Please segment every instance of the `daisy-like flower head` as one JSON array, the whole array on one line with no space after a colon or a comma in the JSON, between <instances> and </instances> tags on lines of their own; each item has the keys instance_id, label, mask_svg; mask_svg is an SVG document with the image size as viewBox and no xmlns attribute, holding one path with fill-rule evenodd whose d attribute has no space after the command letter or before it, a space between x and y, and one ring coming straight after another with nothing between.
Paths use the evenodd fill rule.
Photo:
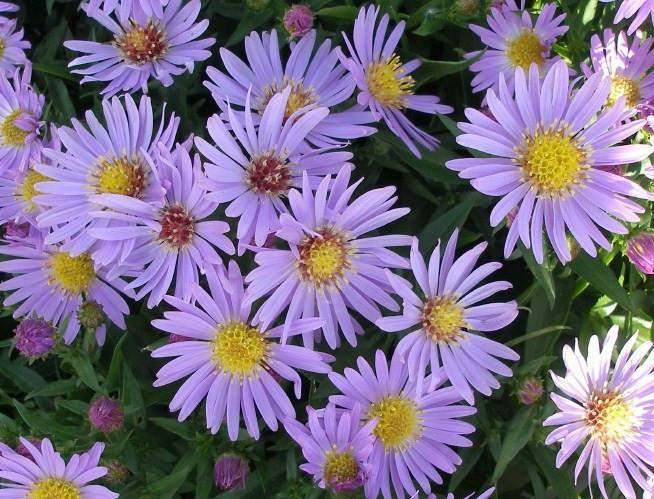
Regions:
<instances>
[{"instance_id":1,"label":"daisy-like flower head","mask_svg":"<svg viewBox=\"0 0 654 499\"><path fill-rule=\"evenodd\" d=\"M183 5L182 0L171 0L162 8L151 8L157 1L135 2L131 0L120 0L120 5L115 6L114 18L98 8L87 13L113 33L113 41L106 43L72 40L63 43L68 49L86 54L69 62L69 67L87 66L72 72L84 75L82 83L99 81L108 83L101 93L110 96L120 92L134 92L141 88L146 93L148 81L153 77L167 87L172 84L174 76L193 71L195 62L206 60L212 54L206 49L214 44L215 38L196 39L207 29L209 23L206 19L196 23L201 6L200 0L191 0ZM123 7L126 2L131 8Z\"/></svg>"},{"instance_id":2,"label":"daisy-like flower head","mask_svg":"<svg viewBox=\"0 0 654 499\"><path fill-rule=\"evenodd\" d=\"M89 309L96 311L96 315L100 314L101 320L95 321L92 328L99 346L104 343L108 323L112 323L124 330L126 328L124 316L130 312L127 304L117 290L123 290L126 282L108 277L108 269L100 267L87 252L74 257L59 246L35 247L17 244L0 246L0 253L14 258L0 262L0 271L17 275L0 283L0 291L11 291L3 303L6 307L20 304L14 311L14 318L36 315L56 326L65 322L63 337L66 344L71 344L81 329L80 315L89 314Z\"/></svg>"},{"instance_id":3,"label":"daisy-like flower head","mask_svg":"<svg viewBox=\"0 0 654 499\"><path fill-rule=\"evenodd\" d=\"M213 67L206 69L210 80L205 83L222 110L226 111L226 101L233 106L244 107L250 90L252 95L251 106L261 116L274 95L286 89L290 91L284 111L285 120L299 110L306 107L335 107L349 99L354 91L355 82L339 61L337 48L332 50L331 39L326 39L314 53L316 31L310 31L298 43L292 44L287 62L282 64L277 32L273 30L261 34L253 32L245 38L246 64L226 48L221 48L220 53L228 75ZM369 112L354 108L338 112L333 112L323 118L306 136L306 140L319 147L372 134L376 129L363 125L374 120Z\"/></svg>"},{"instance_id":4,"label":"daisy-like flower head","mask_svg":"<svg viewBox=\"0 0 654 499\"><path fill-rule=\"evenodd\" d=\"M479 60L470 65L470 70L477 73L472 82L473 92L480 92L492 87L497 92L500 76L503 75L510 91L513 89L515 69L520 68L527 71L533 63L541 70L546 70L560 58L550 56L550 49L558 37L567 32L568 27L561 24L567 15L563 14L555 17L556 7L553 3L545 4L535 22L527 11L517 9L515 4L511 2L501 6L492 8L487 18L488 28L470 24L470 29L479 36L482 42L488 47ZM480 50L466 54L467 58L478 57Z\"/></svg>"},{"instance_id":5,"label":"daisy-like flower head","mask_svg":"<svg viewBox=\"0 0 654 499\"><path fill-rule=\"evenodd\" d=\"M509 257L519 237L532 250L538 263L543 261L543 235L545 231L558 258L564 263L572 259L566 236L566 227L584 251L592 256L596 255L596 245L609 249L611 244L597 226L610 232L623 234L628 231L618 220L636 222L645 209L627 197L651 199L651 195L629 179L604 171L602 167L640 161L649 156L654 149L650 145L634 144L614 146L635 134L644 124L643 119L622 123L624 116L624 98L620 98L612 108L603 108L610 94L611 82L600 74L593 75L578 90L570 87L567 65L562 61L554 65L541 82L536 65L532 65L528 75L520 68L516 72L514 92L510 92L504 78L500 77L499 95L489 89L487 100L493 118L473 109L466 109L467 123L458 123L463 134L457 137L459 145L487 153L493 157L457 159L445 163L448 168L458 171L460 177L470 179L473 187L484 194L503 197L492 210L490 224L496 227L514 207L519 210L508 232L504 256Z\"/></svg>"},{"instance_id":6,"label":"daisy-like flower head","mask_svg":"<svg viewBox=\"0 0 654 499\"><path fill-rule=\"evenodd\" d=\"M49 243L63 243L62 249L74 256L90 251L98 263L105 265L117 260L124 260L134 249L136 242L133 238L126 241L99 241L90 235L89 229L115 226L114 220L97 217L97 206L93 200L98 195L122 195L149 203L160 201L165 193L151 155L157 149L172 150L179 121L173 114L167 124L163 118L155 134L152 105L148 97L142 96L138 108L131 96L125 95L123 100L115 97L102 103L106 125L102 125L91 111L86 112L86 127L76 119L72 119L72 127L60 127L58 132L64 151L46 147L42 154L54 164L39 163L34 170L48 179L34 185L39 193L32 200L44 209L37 217L38 226L51 230L45 241Z\"/></svg>"},{"instance_id":7,"label":"daisy-like flower head","mask_svg":"<svg viewBox=\"0 0 654 499\"><path fill-rule=\"evenodd\" d=\"M431 492L431 481L439 484L443 482L440 472L451 474L462 461L451 447L467 447L472 445L471 441L461 435L473 433L475 429L471 424L457 419L476 413L476 408L455 404L462 399L455 388L441 386L447 378L440 372L430 375L423 384L432 385L434 389L428 393L417 393L417 384L409 380L406 362L394 354L389 365L383 351L376 351L374 370L363 357L357 359L358 371L347 367L343 375L331 372L329 378L342 394L330 396L330 402L348 410L360 405L364 421L377 420L373 432L375 439L369 461L370 475L365 485L365 496L372 498L377 497L380 491L385 499L391 499L391 485L397 497L418 497L415 481L427 495Z\"/></svg>"},{"instance_id":8,"label":"daisy-like flower head","mask_svg":"<svg viewBox=\"0 0 654 499\"><path fill-rule=\"evenodd\" d=\"M408 268L406 260L388 249L388 247L410 245L410 236L392 235L363 237L369 233L405 215L409 210L405 208L391 208L396 201L394 187L372 189L351 202L355 188L363 179L349 187L350 168L343 168L333 181L329 176L323 179L314 196L308 177L304 177L302 192L293 189L289 194L291 212L280 217L281 228L275 235L288 243L288 249L263 249L254 257L258 267L245 277L249 284L248 295L252 301L271 293L257 313L257 321L267 327L286 309L285 323L291 323L299 317L313 317L316 310L323 321L322 330L329 346L334 349L340 345L340 330L350 345L356 345L356 334L363 334L363 329L349 310L355 311L373 323L382 316L377 304L394 311L400 310L389 294L391 290L384 268ZM313 331L303 335L304 345L312 349L314 342Z\"/></svg>"},{"instance_id":9,"label":"daisy-like flower head","mask_svg":"<svg viewBox=\"0 0 654 499\"><path fill-rule=\"evenodd\" d=\"M621 97L625 97L625 107L629 110L645 105L654 97L654 74L650 71L654 63L654 51L652 47L654 38L641 39L637 36L633 37L630 44L626 34L621 31L616 35L611 29L605 29L603 33L603 42L596 33L591 39L591 50L590 54L592 67L586 65L582 66L585 76L589 77L594 73L599 73L611 80L611 89L606 105L610 107Z\"/></svg>"},{"instance_id":10,"label":"daisy-like flower head","mask_svg":"<svg viewBox=\"0 0 654 499\"><path fill-rule=\"evenodd\" d=\"M630 35L634 33L646 20L649 16L654 24L654 0L619 0L620 4L613 22L616 24L623 20L633 18L627 32ZM615 0L600 0L603 2L611 2Z\"/></svg>"},{"instance_id":11,"label":"daisy-like flower head","mask_svg":"<svg viewBox=\"0 0 654 499\"><path fill-rule=\"evenodd\" d=\"M11 78L6 74L0 72L0 174L7 172L8 170L24 172L30 164L40 157L42 143L38 134L43 124L41 118L44 101L44 97L36 93L31 86L32 65L27 61L23 70L17 69Z\"/></svg>"},{"instance_id":12,"label":"daisy-like flower head","mask_svg":"<svg viewBox=\"0 0 654 499\"><path fill-rule=\"evenodd\" d=\"M257 417L258 412L269 428L276 432L279 422L296 416L289 398L274 377L279 377L293 382L296 398L301 395L301 380L295 369L324 374L331 370L327 363L333 361L332 356L297 346L279 344L276 340L282 333L282 326L268 330L252 324L250 320L250 306L244 299L243 279L236 263L231 261L225 283L215 272L207 271L207 279L211 295L198 286L194 286L193 298L197 304L193 305L171 296L166 297L166 301L178 310L163 313L165 318L152 321L155 327L169 333L185 336L187 340L167 344L151 353L154 358L177 357L158 371L154 386L167 385L190 375L177 392L170 404L170 411L179 411L179 421L185 420L206 396L206 427L216 434L225 419L230 440L237 440L242 413L248 434L257 440L260 434ZM312 318L289 321L288 326L289 334L293 335L314 330L320 326L320 320Z\"/></svg>"},{"instance_id":13,"label":"daisy-like flower head","mask_svg":"<svg viewBox=\"0 0 654 499\"><path fill-rule=\"evenodd\" d=\"M325 409L317 411L307 406L308 423L304 425L295 420L286 421L284 425L287 432L300 446L307 463L300 465L300 469L311 475L320 488L327 488L336 493L351 492L357 490L365 483L370 472L368 460L372 450L375 437L372 433L376 423L375 418L361 425L361 409L359 405L355 405L352 410L338 412L335 406L330 403Z\"/></svg>"},{"instance_id":14,"label":"daisy-like flower head","mask_svg":"<svg viewBox=\"0 0 654 499\"><path fill-rule=\"evenodd\" d=\"M304 139L328 114L328 109L324 107L307 110L297 110L284 121L284 116L293 90L289 87L282 92L274 95L267 104L258 129L253 125L249 96L245 103L245 114L240 117L230 108L228 112L229 122L225 123L216 115L209 119L207 127L214 145L200 138L196 138L196 145L208 161L204 166L207 177L208 199L221 203L229 203L225 211L228 217L239 217L236 236L242 244L264 245L267 237L279 227L279 213L288 211L283 200L288 194L290 188L300 185L303 174L307 174L312 187L316 187L323 176L337 172L352 157L352 153L327 149L310 150L303 146Z\"/></svg>"},{"instance_id":15,"label":"daisy-like flower head","mask_svg":"<svg viewBox=\"0 0 654 499\"><path fill-rule=\"evenodd\" d=\"M425 377L427 365L431 367L431 372L438 372L441 366L449 380L465 400L471 405L474 401L473 389L487 395L500 386L493 373L511 377L512 371L496 358L518 360L519 356L512 350L486 337L485 332L498 330L510 324L518 314L516 301L479 304L499 291L510 289L512 285L506 281L497 281L478 286L483 279L502 266L497 262L490 262L475 268L477 260L488 244L482 242L455 260L455 252L459 231L455 231L449 240L442 255L439 242L426 265L418 249L418 241L414 238L410 256L412 270L423 296L416 295L407 281L387 271L388 278L396 292L402 297L404 308L402 315L382 318L376 322L383 331L396 332L410 328L414 330L399 342L395 354L407 361L410 379L420 385Z\"/></svg>"},{"instance_id":16,"label":"daisy-like flower head","mask_svg":"<svg viewBox=\"0 0 654 499\"><path fill-rule=\"evenodd\" d=\"M192 160L184 145L178 145L172 154L164 148L156 155L157 170L162 183L169 186L164 199L154 204L120 194L107 194L91 196L91 202L106 209L93 215L115 221L110 227L89 229L89 235L105 241L123 241L136 240L136 246L123 264L135 278L126 289L140 288L136 295L137 301L149 294L147 305L151 307L159 304L175 279L174 297L190 301L193 285L199 284L199 276L207 266L221 265L222 261L216 249L230 254L234 254L234 246L225 233L229 231L229 225L222 221L204 220L215 212L217 203L207 199L205 190L202 186L203 175L201 169L200 157L196 154Z\"/></svg>"},{"instance_id":17,"label":"daisy-like flower head","mask_svg":"<svg viewBox=\"0 0 654 499\"><path fill-rule=\"evenodd\" d=\"M626 342L613 364L612 357L618 336L618 327L614 326L609 331L601 348L598 336L591 336L588 347L588 353L585 359L576 341L574 349L566 345L563 350L563 358L566 368L565 378L551 373L555 385L562 393L551 393L550 397L560 411L545 420L544 426L559 426L547 436L546 444L561 443L561 448L557 455L556 466L560 467L578 448L582 449L575 466L575 481L583 468L587 466L588 482L592 481L593 471L602 495L607 498L604 481L604 474L611 474L623 495L630 499L641 496L635 493L632 480L642 489L652 493L652 486L646 479L652 476L652 456L654 452L654 443L651 436L654 425L654 401L651 396L654 379L654 357L651 353L652 342L644 342L632 352L638 339L636 334Z\"/></svg>"},{"instance_id":18,"label":"daisy-like flower head","mask_svg":"<svg viewBox=\"0 0 654 499\"><path fill-rule=\"evenodd\" d=\"M163 17L163 7L168 4L169 0L89 0L85 9L88 15L92 16L96 11L101 10L104 14L108 15L115 11L117 12L117 16L124 24L128 21L133 9L139 10L143 14L147 16L154 16Z\"/></svg>"},{"instance_id":19,"label":"daisy-like flower head","mask_svg":"<svg viewBox=\"0 0 654 499\"><path fill-rule=\"evenodd\" d=\"M360 91L357 98L359 104L371 110L375 119L383 119L391 131L401 139L415 156L420 157L420 153L415 143L432 150L438 143L436 139L418 128L405 116L404 111L409 109L431 114L446 114L452 112L452 107L441 104L437 96L413 94L415 82L411 74L422 64L417 58L403 64L395 50L405 28L405 22L401 21L387 37L387 30L389 23L389 17L386 13L377 24L380 7L372 5L367 8L362 7L354 24L353 44L344 33L344 38L349 51L350 57L341 56L343 64L351 73Z\"/></svg>"},{"instance_id":20,"label":"daisy-like flower head","mask_svg":"<svg viewBox=\"0 0 654 499\"><path fill-rule=\"evenodd\" d=\"M24 33L24 29L16 30L16 21L5 19L0 25L0 72L6 75L13 75L18 65L23 65L28 61L24 51L31 47L30 41L23 40Z\"/></svg>"},{"instance_id":21,"label":"daisy-like flower head","mask_svg":"<svg viewBox=\"0 0 654 499\"><path fill-rule=\"evenodd\" d=\"M119 495L100 485L91 483L107 474L107 468L98 465L104 448L104 443L95 443L87 452L73 455L67 463L55 449L48 438L41 440L40 449L27 439L21 438L20 442L29 454L29 458L19 454L4 444L0 443L0 476L5 482L0 485L0 496L30 499L117 499Z\"/></svg>"}]
</instances>

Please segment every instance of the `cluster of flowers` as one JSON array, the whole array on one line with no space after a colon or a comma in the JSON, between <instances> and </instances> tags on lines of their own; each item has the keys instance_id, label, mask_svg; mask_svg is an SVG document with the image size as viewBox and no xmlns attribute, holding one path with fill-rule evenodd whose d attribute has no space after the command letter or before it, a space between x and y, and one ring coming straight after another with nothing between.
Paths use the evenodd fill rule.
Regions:
<instances>
[{"instance_id":1,"label":"cluster of flowers","mask_svg":"<svg viewBox=\"0 0 654 499\"><path fill-rule=\"evenodd\" d=\"M103 345L109 323L125 330L126 296L154 307L165 301L172 309L152 324L170 335L170 342L151 353L156 358L174 358L158 371L155 387L184 380L169 405L184 420L206 399L206 427L215 434L225 422L229 439L237 439L242 423L252 439L260 436L259 416L273 432L281 424L302 449L307 462L301 466L320 486L339 492L363 487L367 498L427 494L462 462L452 447L469 446L474 427L461 419L474 413L475 392L489 396L518 354L485 334L504 328L518 316L515 301L487 303L494 294L512 288L506 280L480 284L502 265L477 263L487 244L481 243L456 258L457 231L425 261L415 237L375 233L406 214L389 186L356 195L347 142L374 133L373 123L383 121L417 157L438 142L406 118L407 109L433 114L453 111L435 96L414 94L418 59L403 63L395 51L405 29L402 21L389 31L390 18L374 6L361 8L345 51L326 40L316 48L316 32L308 28L306 10L289 13L286 20L298 40L283 63L277 32L251 33L245 40L246 62L224 48L219 49L225 72L210 66L206 83L219 111L207 123L208 138L177 138L179 119L172 115L155 124L151 99L131 97L154 79L165 85L209 56L214 39L200 39L209 21L197 21L201 0L93 0L81 9L113 33L112 42L67 41L65 47L83 54L69 64L89 82L105 82L102 118L88 110L84 123L46 127L42 120L43 98L31 88L31 70L19 36L4 38L6 59L13 42L16 59L7 62L0 77L0 222L6 227L0 271L15 275L0 284L17 319L16 346L27 357L43 356L61 339L69 345L84 328ZM510 0L490 12L489 28L471 27L491 49L474 56L475 90L486 90L487 112L467 108L459 143L491 157L453 160L447 164L484 194L501 197L490 217L494 226L514 212L507 238L507 258L519 239L543 261L545 233L562 263L571 259L565 228L589 254L612 244L597 227L619 234L645 210L631 198L652 199L652 195L627 178L606 171L607 166L643 160L653 151L648 144L615 145L631 137L647 122L633 118L641 101L648 97L651 41L635 41L629 55L613 46L626 43L625 35L594 40L593 63L579 89L570 82L571 69L548 54L553 41L567 30L552 4L544 7L535 24L530 14ZM601 353L595 337L586 362L577 349L563 351L569 375L553 380L571 400L552 394L561 412L545 423L561 425L548 439L563 442L557 465L587 440L579 462L595 473L604 494L603 473L610 471L627 497L634 497L629 475L646 490L654 448L641 437L652 421L648 390L654 357L638 366L650 344L628 357L635 340L630 340L612 370L609 361L618 332L611 331ZM65 464L46 439L37 447L23 439L29 458L5 446L0 449L0 476L16 484L3 486L32 498L117 497L105 487L87 484L107 472L98 466L101 444ZM314 349L318 342L337 350L344 339L353 346L364 331L362 319L388 332L408 331L390 357L376 351L373 367L364 357L342 374L331 372L332 356ZM308 424L301 424L281 383L288 380L299 399L302 387L298 370L326 374L339 391L323 409L307 408ZM97 425L118 426L116 408L106 401L94 408ZM256 267L245 276L231 255L253 252ZM218 219L221 204L227 217L238 219L233 244L228 222ZM391 271L409 268L418 287ZM408 260L390 249L408 247ZM356 105L339 111L347 103L356 91ZM10 20L0 28L15 30Z\"/></svg>"}]
</instances>

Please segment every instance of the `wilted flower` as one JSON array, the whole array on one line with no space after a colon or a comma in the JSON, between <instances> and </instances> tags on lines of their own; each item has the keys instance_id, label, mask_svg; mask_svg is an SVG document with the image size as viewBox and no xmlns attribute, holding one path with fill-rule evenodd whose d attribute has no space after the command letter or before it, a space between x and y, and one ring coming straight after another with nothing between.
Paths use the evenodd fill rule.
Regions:
<instances>
[{"instance_id":1,"label":"wilted flower","mask_svg":"<svg viewBox=\"0 0 654 499\"><path fill-rule=\"evenodd\" d=\"M20 455L29 459L32 459L32 455L30 453L29 449L23 444L21 439L16 447L15 451ZM34 437L26 437L27 442L28 441L36 447L40 447L42 439Z\"/></svg>"},{"instance_id":2,"label":"wilted flower","mask_svg":"<svg viewBox=\"0 0 654 499\"><path fill-rule=\"evenodd\" d=\"M540 378L536 377L529 377L522 380L516 394L520 402L525 405L532 405L540 399L544 393L543 384Z\"/></svg>"},{"instance_id":3,"label":"wilted flower","mask_svg":"<svg viewBox=\"0 0 654 499\"><path fill-rule=\"evenodd\" d=\"M646 232L642 232L630 238L627 242L626 254L633 265L642 273L650 275L654 274L654 233Z\"/></svg>"},{"instance_id":4,"label":"wilted flower","mask_svg":"<svg viewBox=\"0 0 654 499\"><path fill-rule=\"evenodd\" d=\"M119 401L105 396L101 396L94 401L90 406L88 412L88 417L92 426L103 433L110 433L121 428L124 421L124 411Z\"/></svg>"},{"instance_id":5,"label":"wilted flower","mask_svg":"<svg viewBox=\"0 0 654 499\"><path fill-rule=\"evenodd\" d=\"M480 6L480 0L456 0L456 8L457 12L466 16L471 16L475 15L478 11Z\"/></svg>"},{"instance_id":6,"label":"wilted flower","mask_svg":"<svg viewBox=\"0 0 654 499\"><path fill-rule=\"evenodd\" d=\"M55 344L55 328L48 322L40 318L27 318L22 320L14 330L15 336L15 345L17 350L24 356L28 358L35 358L44 356L51 351Z\"/></svg>"},{"instance_id":7,"label":"wilted flower","mask_svg":"<svg viewBox=\"0 0 654 499\"><path fill-rule=\"evenodd\" d=\"M247 460L237 455L231 454L223 454L216 461L214 469L214 477L215 485L222 491L245 489L246 482L249 474L249 466Z\"/></svg>"},{"instance_id":8,"label":"wilted flower","mask_svg":"<svg viewBox=\"0 0 654 499\"><path fill-rule=\"evenodd\" d=\"M81 304L77 312L77 317L81 326L89 330L94 331L99 327L107 320L106 315L103 311L101 306L96 302L91 300L92 301L87 301Z\"/></svg>"},{"instance_id":9,"label":"wilted flower","mask_svg":"<svg viewBox=\"0 0 654 499\"><path fill-rule=\"evenodd\" d=\"M118 460L111 460L105 463L104 463L107 469L107 473L104 479L108 484L113 485L119 485L125 482L130 475L130 470Z\"/></svg>"},{"instance_id":10,"label":"wilted flower","mask_svg":"<svg viewBox=\"0 0 654 499\"><path fill-rule=\"evenodd\" d=\"M312 29L314 17L313 13L308 5L302 4L297 4L288 9L283 18L283 23L285 28L291 37L302 37L308 33Z\"/></svg>"}]
</instances>

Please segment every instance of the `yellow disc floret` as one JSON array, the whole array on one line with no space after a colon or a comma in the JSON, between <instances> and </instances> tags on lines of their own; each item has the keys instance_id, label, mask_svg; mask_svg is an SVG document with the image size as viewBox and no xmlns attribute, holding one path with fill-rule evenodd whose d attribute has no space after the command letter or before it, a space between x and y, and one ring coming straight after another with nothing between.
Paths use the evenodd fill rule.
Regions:
<instances>
[{"instance_id":1,"label":"yellow disc floret","mask_svg":"<svg viewBox=\"0 0 654 499\"><path fill-rule=\"evenodd\" d=\"M640 86L637 82L630 78L622 76L614 76L611 80L611 87L607 103L608 106L613 106L618 99L624 96L625 100L625 105L628 107L635 107L638 103L641 97Z\"/></svg>"},{"instance_id":2,"label":"yellow disc floret","mask_svg":"<svg viewBox=\"0 0 654 499\"><path fill-rule=\"evenodd\" d=\"M568 192L572 186L580 181L583 177L583 173L587 168L586 161L587 155L575 139L567 134L561 129L551 129L544 131L538 131L533 136L525 138L523 143L520 147L517 162L522 168L525 179L533 185L541 196L560 196Z\"/></svg>"},{"instance_id":3,"label":"yellow disc floret","mask_svg":"<svg viewBox=\"0 0 654 499\"><path fill-rule=\"evenodd\" d=\"M353 481L359 473L359 465L351 452L338 452L334 450L325 452L325 459L323 471L325 480L330 486L337 486L344 483Z\"/></svg>"},{"instance_id":4,"label":"yellow disc floret","mask_svg":"<svg viewBox=\"0 0 654 499\"><path fill-rule=\"evenodd\" d=\"M345 238L337 232L327 227L316 231L320 235L307 237L299 246L298 270L302 279L309 282L318 287L328 284L333 284L344 275L345 270L349 267L349 251Z\"/></svg>"},{"instance_id":5,"label":"yellow disc floret","mask_svg":"<svg viewBox=\"0 0 654 499\"><path fill-rule=\"evenodd\" d=\"M96 276L93 261L88 254L84 253L78 256L73 257L69 253L61 251L50 256L48 263L50 270L50 283L57 286L65 292L76 295L88 291L89 287Z\"/></svg>"},{"instance_id":6,"label":"yellow disc floret","mask_svg":"<svg viewBox=\"0 0 654 499\"><path fill-rule=\"evenodd\" d=\"M30 169L25 176L21 184L19 193L27 205L26 211L33 212L36 210L36 205L33 201L33 197L40 193L36 188L35 184L49 180L49 178L33 169Z\"/></svg>"},{"instance_id":7,"label":"yellow disc floret","mask_svg":"<svg viewBox=\"0 0 654 499\"><path fill-rule=\"evenodd\" d=\"M532 29L524 29L520 34L508 41L506 49L506 55L513 67L519 67L527 70L533 62L540 67L544 62L544 56L545 48L540 39Z\"/></svg>"},{"instance_id":8,"label":"yellow disc floret","mask_svg":"<svg viewBox=\"0 0 654 499\"><path fill-rule=\"evenodd\" d=\"M16 120L20 117L23 111L19 109L16 109L6 116L0 125L0 134L3 144L8 146L19 147L25 145L25 140L29 134L29 132L20 128L15 124Z\"/></svg>"},{"instance_id":9,"label":"yellow disc floret","mask_svg":"<svg viewBox=\"0 0 654 499\"><path fill-rule=\"evenodd\" d=\"M82 495L78 487L66 480L57 478L46 478L46 479L36 482L29 491L27 495L27 499L81 499Z\"/></svg>"},{"instance_id":10,"label":"yellow disc floret","mask_svg":"<svg viewBox=\"0 0 654 499\"><path fill-rule=\"evenodd\" d=\"M405 75L405 71L398 56L394 54L387 58L371 62L366 69L365 76L369 92L381 105L392 108L399 109L406 107L406 96L411 95L415 81L411 76Z\"/></svg>"},{"instance_id":11,"label":"yellow disc floret","mask_svg":"<svg viewBox=\"0 0 654 499\"><path fill-rule=\"evenodd\" d=\"M3 57L4 53L5 53L6 43L4 39L0 38L0 58Z\"/></svg>"},{"instance_id":12,"label":"yellow disc floret","mask_svg":"<svg viewBox=\"0 0 654 499\"><path fill-rule=\"evenodd\" d=\"M633 434L636 421L633 410L629 403L622 397L618 394L613 392L601 392L593 394L585 405L585 418L586 422L591 428L591 435L599 440L605 447L613 443L620 442Z\"/></svg>"},{"instance_id":13,"label":"yellow disc floret","mask_svg":"<svg viewBox=\"0 0 654 499\"><path fill-rule=\"evenodd\" d=\"M422 312L422 326L425 332L433 341L441 343L454 343L460 338L462 328L466 327L462 308L453 297L437 297L427 301Z\"/></svg>"},{"instance_id":14,"label":"yellow disc floret","mask_svg":"<svg viewBox=\"0 0 654 499\"><path fill-rule=\"evenodd\" d=\"M317 102L317 97L312 87L304 87L302 83L285 77L282 84L274 83L263 88L263 95L256 106L262 114L268 103L273 96L284 91L290 87L290 91L286 105L284 116L285 120L298 110Z\"/></svg>"},{"instance_id":15,"label":"yellow disc floret","mask_svg":"<svg viewBox=\"0 0 654 499\"><path fill-rule=\"evenodd\" d=\"M145 170L140 159L136 158L121 157L111 160L101 159L99 163L99 167L96 172L97 180L97 190L99 193L112 194L119 194L138 198L142 197L146 185L146 179Z\"/></svg>"},{"instance_id":16,"label":"yellow disc floret","mask_svg":"<svg viewBox=\"0 0 654 499\"><path fill-rule=\"evenodd\" d=\"M369 419L378 418L378 421L373 431L374 435L379 438L386 449L396 449L405 447L409 442L417 436L421 429L419 411L414 402L407 398L400 396L389 396L371 404L368 416Z\"/></svg>"},{"instance_id":17,"label":"yellow disc floret","mask_svg":"<svg viewBox=\"0 0 654 499\"><path fill-rule=\"evenodd\" d=\"M235 321L226 323L220 326L213 340L212 353L212 360L216 366L235 376L245 376L254 374L264 361L268 348L267 342L259 330L244 323Z\"/></svg>"}]
</instances>

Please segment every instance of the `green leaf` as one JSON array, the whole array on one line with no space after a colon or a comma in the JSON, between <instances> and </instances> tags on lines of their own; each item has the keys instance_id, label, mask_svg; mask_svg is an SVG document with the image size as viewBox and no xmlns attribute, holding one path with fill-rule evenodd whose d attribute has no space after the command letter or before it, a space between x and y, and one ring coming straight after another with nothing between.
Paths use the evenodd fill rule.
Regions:
<instances>
[{"instance_id":1,"label":"green leaf","mask_svg":"<svg viewBox=\"0 0 654 499\"><path fill-rule=\"evenodd\" d=\"M96 392L102 392L93 366L88 358L76 352L70 352L65 358L83 383Z\"/></svg>"},{"instance_id":2,"label":"green leaf","mask_svg":"<svg viewBox=\"0 0 654 499\"><path fill-rule=\"evenodd\" d=\"M35 397L48 397L66 394L73 390L78 386L78 380L71 378L68 379L52 381L40 388L29 392L25 397L25 401Z\"/></svg>"},{"instance_id":3,"label":"green leaf","mask_svg":"<svg viewBox=\"0 0 654 499\"><path fill-rule=\"evenodd\" d=\"M590 284L594 288L601 293L607 296L627 310L634 312L635 308L630 298L610 268L600 258L593 258L582 251L578 254L576 258L567 264L575 273Z\"/></svg>"},{"instance_id":4,"label":"green leaf","mask_svg":"<svg viewBox=\"0 0 654 499\"><path fill-rule=\"evenodd\" d=\"M124 356L122 350L122 346L128 334L123 334L116 344L104 384L107 391L110 392L119 389L122 371L122 367L124 360Z\"/></svg>"},{"instance_id":5,"label":"green leaf","mask_svg":"<svg viewBox=\"0 0 654 499\"><path fill-rule=\"evenodd\" d=\"M190 441L193 439L194 433L189 425L170 418L157 417L153 417L148 420L156 425L176 435L177 435L185 440Z\"/></svg>"},{"instance_id":6,"label":"green leaf","mask_svg":"<svg viewBox=\"0 0 654 499\"><path fill-rule=\"evenodd\" d=\"M526 248L521 241L519 244L519 250L523 259L531 272L536 278L546 295L548 303L551 309L554 307L556 296L555 284L546 259L542 264L537 263L532 251Z\"/></svg>"},{"instance_id":7,"label":"green leaf","mask_svg":"<svg viewBox=\"0 0 654 499\"><path fill-rule=\"evenodd\" d=\"M473 63L480 59L484 51L482 51L474 57L457 61L437 61L429 60L423 61L421 65L414 74L417 88L427 83L438 80L446 76L464 71Z\"/></svg>"},{"instance_id":8,"label":"green leaf","mask_svg":"<svg viewBox=\"0 0 654 499\"><path fill-rule=\"evenodd\" d=\"M491 481L496 482L502 475L510 463L515 457L527 444L530 440L534 430L535 410L533 406L520 408L514 416L504 431L504 436Z\"/></svg>"},{"instance_id":9,"label":"green leaf","mask_svg":"<svg viewBox=\"0 0 654 499\"><path fill-rule=\"evenodd\" d=\"M238 25L235 30L234 30L225 44L225 48L236 44L242 41L250 32L267 23L272 16L272 12L268 10L260 11L246 10Z\"/></svg>"},{"instance_id":10,"label":"green leaf","mask_svg":"<svg viewBox=\"0 0 654 499\"><path fill-rule=\"evenodd\" d=\"M156 482L149 487L149 491L157 496L157 498L164 499L173 497L177 491L185 481L188 475L197 463L198 456L195 450L191 448L182 458L177 464L171 473L164 478Z\"/></svg>"},{"instance_id":11,"label":"green leaf","mask_svg":"<svg viewBox=\"0 0 654 499\"><path fill-rule=\"evenodd\" d=\"M37 72L52 76L78 84L79 83L79 79L75 77L67 70L67 66L65 61L53 61L51 62L42 62L33 64L33 69Z\"/></svg>"},{"instance_id":12,"label":"green leaf","mask_svg":"<svg viewBox=\"0 0 654 499\"><path fill-rule=\"evenodd\" d=\"M356 18L358 11L357 7L351 6L347 6L343 5L343 6L330 7L326 7L321 9L316 12L316 17L326 17L349 21L353 21Z\"/></svg>"},{"instance_id":13,"label":"green leaf","mask_svg":"<svg viewBox=\"0 0 654 499\"><path fill-rule=\"evenodd\" d=\"M25 422L33 433L48 435L55 435L61 439L68 439L72 441L80 436L79 428L62 425L53 418L41 411L32 411L16 400L13 403L20 416Z\"/></svg>"},{"instance_id":14,"label":"green leaf","mask_svg":"<svg viewBox=\"0 0 654 499\"><path fill-rule=\"evenodd\" d=\"M427 248L431 248L435 246L437 240L450 235L454 229L462 225L467 219L473 207L477 206L481 202L483 202L483 197L477 193L469 193L462 198L460 202L452 208L428 223L424 228L420 234L419 239Z\"/></svg>"},{"instance_id":15,"label":"green leaf","mask_svg":"<svg viewBox=\"0 0 654 499\"><path fill-rule=\"evenodd\" d=\"M555 493L554 496L560 498L577 498L578 494L576 493L568 468L556 469L553 452L539 444L529 444L529 450L533 456L535 461L548 481Z\"/></svg>"},{"instance_id":16,"label":"green leaf","mask_svg":"<svg viewBox=\"0 0 654 499\"><path fill-rule=\"evenodd\" d=\"M122 401L124 406L128 406L132 405L137 406L142 417L145 417L145 406L139 383L128 365L124 362L123 367Z\"/></svg>"},{"instance_id":17,"label":"green leaf","mask_svg":"<svg viewBox=\"0 0 654 499\"><path fill-rule=\"evenodd\" d=\"M81 416L87 417L88 413L89 403L78 400L58 400L56 405L69 411Z\"/></svg>"},{"instance_id":18,"label":"green leaf","mask_svg":"<svg viewBox=\"0 0 654 499\"><path fill-rule=\"evenodd\" d=\"M32 369L17 362L13 362L5 358L0 358L0 374L17 386L22 392L30 392L38 389L44 386L46 382L37 372Z\"/></svg>"}]
</instances>

